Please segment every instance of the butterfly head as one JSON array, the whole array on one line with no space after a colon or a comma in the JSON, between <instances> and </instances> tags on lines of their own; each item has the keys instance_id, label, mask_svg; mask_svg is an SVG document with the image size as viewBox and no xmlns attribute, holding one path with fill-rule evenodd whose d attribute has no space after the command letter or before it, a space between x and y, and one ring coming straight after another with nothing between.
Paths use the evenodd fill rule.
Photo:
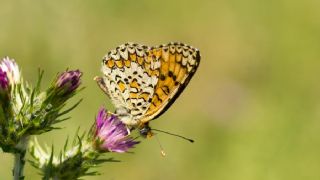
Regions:
<instances>
[{"instance_id":1,"label":"butterfly head","mask_svg":"<svg viewBox=\"0 0 320 180\"><path fill-rule=\"evenodd\" d=\"M148 123L144 123L146 124L142 124L139 129L139 132L141 136L145 138L149 138L153 136L152 130L150 126L149 127Z\"/></svg>"}]
</instances>

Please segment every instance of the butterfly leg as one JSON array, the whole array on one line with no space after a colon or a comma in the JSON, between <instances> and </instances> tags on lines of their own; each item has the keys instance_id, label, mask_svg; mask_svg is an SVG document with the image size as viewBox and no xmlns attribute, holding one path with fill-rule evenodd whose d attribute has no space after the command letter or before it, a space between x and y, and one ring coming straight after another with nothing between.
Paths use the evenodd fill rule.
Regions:
<instances>
[{"instance_id":1,"label":"butterfly leg","mask_svg":"<svg viewBox=\"0 0 320 180\"><path fill-rule=\"evenodd\" d=\"M101 90L111 99L112 99L110 95L106 85L103 78L101 77L96 76L95 78L94 76L94 79L97 83Z\"/></svg>"}]
</instances>

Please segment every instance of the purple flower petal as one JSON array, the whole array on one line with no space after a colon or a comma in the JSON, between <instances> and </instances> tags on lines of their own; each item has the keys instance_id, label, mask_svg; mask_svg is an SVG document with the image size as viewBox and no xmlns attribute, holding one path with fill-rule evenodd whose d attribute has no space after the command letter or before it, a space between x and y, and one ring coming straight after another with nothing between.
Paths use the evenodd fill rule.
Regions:
<instances>
[{"instance_id":1,"label":"purple flower petal","mask_svg":"<svg viewBox=\"0 0 320 180\"><path fill-rule=\"evenodd\" d=\"M7 76L7 73L0 68L0 89L3 90L7 90L9 86L9 80Z\"/></svg>"},{"instance_id":2,"label":"purple flower petal","mask_svg":"<svg viewBox=\"0 0 320 180\"><path fill-rule=\"evenodd\" d=\"M135 145L139 143L138 141L134 141L134 139L128 135L128 131L126 125L121 122L118 118L117 116L108 114L106 110L102 108L101 108L96 119L96 130L95 134L96 138L103 142L99 148L102 150L105 150L113 152L117 152L121 153L126 152Z\"/></svg>"}]
</instances>

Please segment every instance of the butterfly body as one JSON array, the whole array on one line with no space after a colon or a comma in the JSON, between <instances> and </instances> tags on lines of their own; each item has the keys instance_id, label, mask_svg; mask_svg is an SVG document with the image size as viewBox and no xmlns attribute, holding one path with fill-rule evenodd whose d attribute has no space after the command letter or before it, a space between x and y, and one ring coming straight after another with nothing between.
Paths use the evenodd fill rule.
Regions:
<instances>
[{"instance_id":1,"label":"butterfly body","mask_svg":"<svg viewBox=\"0 0 320 180\"><path fill-rule=\"evenodd\" d=\"M187 85L198 67L200 60L200 53L196 48L180 43L171 43L154 47L150 47L133 43L126 43L109 52L103 59L102 70L104 76L100 78L95 78L100 87L111 99L116 108L115 114L131 129L138 128L142 134L149 134L143 132L151 131L148 122L158 117L170 107Z\"/></svg>"}]
</instances>

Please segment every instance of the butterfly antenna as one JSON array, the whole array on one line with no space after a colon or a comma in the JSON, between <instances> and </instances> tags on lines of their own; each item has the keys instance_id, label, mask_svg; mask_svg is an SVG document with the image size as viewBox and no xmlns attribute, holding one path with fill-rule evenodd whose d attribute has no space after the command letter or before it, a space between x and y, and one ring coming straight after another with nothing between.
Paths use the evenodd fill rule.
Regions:
<instances>
[{"instance_id":1,"label":"butterfly antenna","mask_svg":"<svg viewBox=\"0 0 320 180\"><path fill-rule=\"evenodd\" d=\"M161 132L166 134L181 138L186 140L192 143L196 142L192 139L188 138L187 138L183 136L176 134L171 133L166 131L155 129L150 129L153 131Z\"/></svg>"},{"instance_id":2,"label":"butterfly antenna","mask_svg":"<svg viewBox=\"0 0 320 180\"><path fill-rule=\"evenodd\" d=\"M161 150L161 154L164 158L166 155L166 154L161 144L159 139L158 138L156 134L154 134L155 137L160 147Z\"/></svg>"},{"instance_id":3,"label":"butterfly antenna","mask_svg":"<svg viewBox=\"0 0 320 180\"><path fill-rule=\"evenodd\" d=\"M137 140L137 139L141 138L141 136L137 136L133 138L133 140Z\"/></svg>"}]
</instances>

